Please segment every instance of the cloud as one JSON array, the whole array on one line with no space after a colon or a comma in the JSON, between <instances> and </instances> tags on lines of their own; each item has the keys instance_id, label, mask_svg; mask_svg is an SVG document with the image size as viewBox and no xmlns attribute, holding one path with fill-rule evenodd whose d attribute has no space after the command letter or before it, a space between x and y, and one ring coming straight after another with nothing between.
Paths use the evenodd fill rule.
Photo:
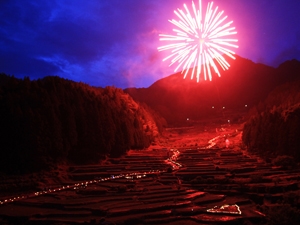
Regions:
<instances>
[{"instance_id":1,"label":"cloud","mask_svg":"<svg viewBox=\"0 0 300 225\"><path fill-rule=\"evenodd\" d=\"M143 1L137 4L135 0L120 1L102 0L85 2L77 1L75 5L73 1L53 1L42 3L38 1L29 1L25 3L17 1L9 1L3 4L3 11L0 18L1 23L0 34L2 36L0 44L2 52L0 68L3 72L13 73L22 76L45 76L50 74L63 76L78 81L88 81L97 84L109 85L111 82L105 82L111 79L118 87L127 85L128 75L121 76L125 74L131 74L133 64L140 65L146 55L140 57L129 55L142 50L137 47L137 34L148 29L147 23L141 23L141 19L146 21L151 4L147 1ZM144 41L145 51L149 51ZM127 69L125 65L132 67Z\"/></svg>"},{"instance_id":2,"label":"cloud","mask_svg":"<svg viewBox=\"0 0 300 225\"><path fill-rule=\"evenodd\" d=\"M35 78L51 75L56 75L77 81L82 81L95 86L102 86L113 85L120 87L136 86L141 87L149 86L158 79L173 73L173 68L168 68L168 62L161 62L167 53L157 51L157 47L160 46L158 33L168 33L172 32L172 26L167 20L174 18L174 9L183 7L184 0L161 1L157 0L93 0L85 1L63 0L42 1L38 0L31 0L25 1L11 0L9 1L0 1L0 71L9 74L14 74L18 77L28 76ZM216 5L221 4L230 18L234 19L240 37L238 53L247 58L254 59L260 58L267 62L280 61L280 54L294 56L300 54L294 49L299 49L299 28L296 41L289 36L298 31L291 21L297 21L298 15L290 12L297 7L299 3L285 4L283 8L290 11L286 12L281 10L279 0L271 6L269 12L261 8L263 4L250 1L243 3L237 0L228 0L230 4L224 1L216 0ZM278 18L278 12L283 12L282 16ZM286 41L287 45L283 45L282 38ZM289 18L288 25L284 18ZM203 0L203 6L208 3ZM275 17L270 14L276 12ZM230 5L235 5L234 10ZM278 26L274 26L275 20Z\"/></svg>"},{"instance_id":3,"label":"cloud","mask_svg":"<svg viewBox=\"0 0 300 225\"><path fill-rule=\"evenodd\" d=\"M272 62L272 66L273 65L277 67L278 66L285 61L293 59L296 59L300 61L300 47L294 46L290 46L292 47L283 50L276 56Z\"/></svg>"},{"instance_id":4,"label":"cloud","mask_svg":"<svg viewBox=\"0 0 300 225\"><path fill-rule=\"evenodd\" d=\"M53 75L57 74L60 70L61 69L54 64L40 59L32 58L32 57L22 54L18 53L18 54L7 52L3 52L5 53L0 53L0 72L1 72L18 77L22 78L26 76L30 77L33 79L35 79L49 75Z\"/></svg>"}]
</instances>

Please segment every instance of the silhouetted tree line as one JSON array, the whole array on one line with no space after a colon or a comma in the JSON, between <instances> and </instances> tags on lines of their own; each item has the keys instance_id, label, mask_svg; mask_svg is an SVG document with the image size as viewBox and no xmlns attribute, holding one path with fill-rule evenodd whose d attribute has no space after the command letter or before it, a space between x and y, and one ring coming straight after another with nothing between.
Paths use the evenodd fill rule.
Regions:
<instances>
[{"instance_id":1,"label":"silhouetted tree line","mask_svg":"<svg viewBox=\"0 0 300 225\"><path fill-rule=\"evenodd\" d=\"M298 162L300 162L300 86L300 81L291 83L287 83L273 90L264 102L262 102L250 111L250 115L249 120L245 123L242 138L244 143L248 148L249 151L258 153L266 157L271 156L285 155L292 156Z\"/></svg>"},{"instance_id":2,"label":"silhouetted tree line","mask_svg":"<svg viewBox=\"0 0 300 225\"><path fill-rule=\"evenodd\" d=\"M120 89L114 87L98 88L92 87L83 83L78 83L57 77L47 77L31 82L29 78L19 79L1 74L0 79L0 167L1 171L12 172L22 172L33 171L45 168L49 163L64 159L77 163L87 163L96 162L104 155L118 156L130 149L141 149L149 146L151 142L163 127L164 122L158 115L154 116L142 106L133 101L131 97Z\"/></svg>"}]
</instances>

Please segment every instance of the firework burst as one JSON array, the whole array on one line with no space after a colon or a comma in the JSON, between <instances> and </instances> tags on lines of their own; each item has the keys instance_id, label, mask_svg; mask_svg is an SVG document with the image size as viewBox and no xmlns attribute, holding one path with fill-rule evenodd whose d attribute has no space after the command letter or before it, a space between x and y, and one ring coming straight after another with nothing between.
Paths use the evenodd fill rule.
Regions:
<instances>
[{"instance_id":1,"label":"firework burst","mask_svg":"<svg viewBox=\"0 0 300 225\"><path fill-rule=\"evenodd\" d=\"M182 74L185 70L184 78L186 78L189 70L192 69L191 80L196 74L197 82L199 82L200 76L203 73L204 80L212 80L212 73L211 68L220 77L220 73L216 63L224 70L228 69L230 66L223 56L226 55L235 60L234 53L230 48L239 48L236 44L237 39L229 38L229 36L236 34L235 27L230 27L233 22L224 22L228 17L223 15L224 11L218 12L218 6L213 10L213 2L208 3L205 15L202 12L202 7L201 0L199 0L199 7L198 10L192 0L192 14L189 10L188 7L184 4L185 11L178 9L173 12L180 20L169 20L176 28L172 29L176 34L174 35L160 34L160 41L168 41L169 44L159 47L158 46L158 51L171 50L171 54L162 60L164 61L171 59L171 65L178 63L174 73L180 68L182 68Z\"/></svg>"}]
</instances>

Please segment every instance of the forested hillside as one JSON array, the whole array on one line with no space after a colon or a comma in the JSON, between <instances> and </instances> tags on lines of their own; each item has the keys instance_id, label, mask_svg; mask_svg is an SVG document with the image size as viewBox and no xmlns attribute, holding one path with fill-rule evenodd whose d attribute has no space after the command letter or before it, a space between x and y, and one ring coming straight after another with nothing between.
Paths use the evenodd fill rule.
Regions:
<instances>
[{"instance_id":1,"label":"forested hillside","mask_svg":"<svg viewBox=\"0 0 300 225\"><path fill-rule=\"evenodd\" d=\"M294 157L296 161L300 162L300 86L300 81L291 83L287 83L277 88L271 92L266 100L251 110L249 119L244 126L243 137L243 141L247 146L249 151L258 153L266 157L271 156L286 155Z\"/></svg>"},{"instance_id":2,"label":"forested hillside","mask_svg":"<svg viewBox=\"0 0 300 225\"><path fill-rule=\"evenodd\" d=\"M46 167L51 162L55 162L66 159L75 163L87 163L96 162L105 155L118 156L130 149L142 149L149 146L153 139L157 136L164 125L164 120L144 106L139 105L120 89L112 87L96 88L82 83L78 83L57 77L48 77L35 81L30 81L28 77L22 80L2 74L0 78L0 171L17 172L35 171Z\"/></svg>"}]
</instances>

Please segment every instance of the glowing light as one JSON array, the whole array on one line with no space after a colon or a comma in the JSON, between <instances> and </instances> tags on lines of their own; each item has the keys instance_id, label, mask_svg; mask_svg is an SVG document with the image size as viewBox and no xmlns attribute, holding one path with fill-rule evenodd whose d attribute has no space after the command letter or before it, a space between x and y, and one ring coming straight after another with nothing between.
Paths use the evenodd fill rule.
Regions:
<instances>
[{"instance_id":1,"label":"glowing light","mask_svg":"<svg viewBox=\"0 0 300 225\"><path fill-rule=\"evenodd\" d=\"M214 208L206 210L208 211L206 212L214 213L218 213L235 214L242 214L242 213L238 205L236 204L232 205L224 205L220 207L215 206Z\"/></svg>"},{"instance_id":2,"label":"glowing light","mask_svg":"<svg viewBox=\"0 0 300 225\"><path fill-rule=\"evenodd\" d=\"M182 66L182 74L185 70L184 78L186 78L189 70L192 69L191 80L196 74L197 82L199 82L202 71L203 73L204 80L212 80L212 75L211 68L220 77L220 73L216 63L220 65L223 70L227 70L230 66L223 56L226 55L231 58L234 59L235 52L227 48L239 48L235 43L239 40L227 37L236 34L235 27L230 27L233 22L224 22L227 18L227 16L223 16L224 11L218 12L218 6L213 10L213 2L208 3L205 16L202 12L202 7L201 0L199 0L199 8L198 10L192 0L192 14L184 3L185 11L180 9L174 11L175 15L180 19L178 21L173 19L168 21L177 27L173 30L176 35L160 34L160 41L167 41L170 43L168 44L157 48L160 51L171 50L171 54L162 60L165 61L171 58L171 62L170 66L177 62L179 64L175 69L174 73Z\"/></svg>"},{"instance_id":3,"label":"glowing light","mask_svg":"<svg viewBox=\"0 0 300 225\"><path fill-rule=\"evenodd\" d=\"M79 190L81 188L85 188L89 185L94 183L103 182L108 180L112 180L117 179L124 177L127 179L131 179L135 178L140 179L147 176L145 175L148 174L155 174L164 173L168 171L166 170L153 170L149 171L146 171L138 173L137 172L131 173L126 174L112 175L109 177L105 178L101 178L97 181L98 180L92 180L84 182L86 183L80 182L82 183L76 183L72 185L67 185L66 187L64 186L53 189L48 188L47 187L48 191L35 192L31 195L24 196L24 195L20 197L20 196L9 199L0 200L0 205L13 202L16 200L24 199L34 197L40 196L48 193L61 191L67 189ZM177 162L176 161L180 153L178 150L174 149L170 149L170 150L173 154L170 158L166 160L169 164L173 165L174 170L175 169L180 169L178 168L183 166Z\"/></svg>"}]
</instances>

